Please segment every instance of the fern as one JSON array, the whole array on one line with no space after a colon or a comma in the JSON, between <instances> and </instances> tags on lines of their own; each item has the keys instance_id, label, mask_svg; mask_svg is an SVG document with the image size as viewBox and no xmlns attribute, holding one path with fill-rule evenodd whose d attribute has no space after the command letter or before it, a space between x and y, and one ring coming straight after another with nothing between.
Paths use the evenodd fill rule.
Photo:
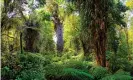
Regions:
<instances>
[{"instance_id":1,"label":"fern","mask_svg":"<svg viewBox=\"0 0 133 80\"><path fill-rule=\"evenodd\" d=\"M62 74L63 66L55 64L50 64L46 66L45 69L46 70L45 77L49 80L54 79L61 75Z\"/></svg>"},{"instance_id":2,"label":"fern","mask_svg":"<svg viewBox=\"0 0 133 80\"><path fill-rule=\"evenodd\" d=\"M60 78L58 79L61 80L93 80L93 77L89 74L81 70L79 70L71 68L66 68L62 71L64 72Z\"/></svg>"},{"instance_id":3,"label":"fern","mask_svg":"<svg viewBox=\"0 0 133 80\"><path fill-rule=\"evenodd\" d=\"M20 54L18 55L20 62L21 65L23 66L27 66L29 68L33 67L37 67L41 65L45 66L46 65L50 63L51 62L46 59L40 54L24 53L26 54Z\"/></svg>"},{"instance_id":4,"label":"fern","mask_svg":"<svg viewBox=\"0 0 133 80\"><path fill-rule=\"evenodd\" d=\"M133 78L129 75L125 75L117 74L113 74L115 75L110 75L103 78L100 80L132 80Z\"/></svg>"},{"instance_id":5,"label":"fern","mask_svg":"<svg viewBox=\"0 0 133 80\"><path fill-rule=\"evenodd\" d=\"M111 75L109 75L101 79L102 80L132 80L133 78L129 75L131 74L122 70L118 70L115 74Z\"/></svg>"},{"instance_id":6,"label":"fern","mask_svg":"<svg viewBox=\"0 0 133 80\"><path fill-rule=\"evenodd\" d=\"M44 80L45 78L44 73L45 73L43 69L44 68L40 68L39 66L39 69L35 68L30 69L26 70L24 70L21 72L20 73L16 78L16 80Z\"/></svg>"},{"instance_id":7,"label":"fern","mask_svg":"<svg viewBox=\"0 0 133 80\"><path fill-rule=\"evenodd\" d=\"M126 75L130 75L130 73L122 70L121 68L120 70L119 70L114 74Z\"/></svg>"},{"instance_id":8,"label":"fern","mask_svg":"<svg viewBox=\"0 0 133 80\"><path fill-rule=\"evenodd\" d=\"M63 68L65 67L60 65L54 64L49 64L51 65L47 65L45 68L46 72L45 76L47 79L48 80L93 80L93 77L88 73L81 70L70 68Z\"/></svg>"},{"instance_id":9,"label":"fern","mask_svg":"<svg viewBox=\"0 0 133 80\"><path fill-rule=\"evenodd\" d=\"M101 67L93 67L90 69L90 73L93 75L95 80L98 80L104 77L108 74L108 71L104 68L100 66Z\"/></svg>"},{"instance_id":10,"label":"fern","mask_svg":"<svg viewBox=\"0 0 133 80\"><path fill-rule=\"evenodd\" d=\"M87 70L87 69L89 65L86 63L88 62L76 60L70 60L64 63L65 67L70 68L78 69L83 70Z\"/></svg>"}]
</instances>

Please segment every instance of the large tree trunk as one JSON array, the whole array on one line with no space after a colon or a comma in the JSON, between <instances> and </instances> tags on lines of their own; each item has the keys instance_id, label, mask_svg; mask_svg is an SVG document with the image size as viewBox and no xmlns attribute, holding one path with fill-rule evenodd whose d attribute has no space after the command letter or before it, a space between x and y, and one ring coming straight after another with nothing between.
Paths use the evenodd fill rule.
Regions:
<instances>
[{"instance_id":1,"label":"large tree trunk","mask_svg":"<svg viewBox=\"0 0 133 80\"><path fill-rule=\"evenodd\" d=\"M96 60L98 65L105 67L106 67L106 35L107 29L106 31L107 27L106 23L107 25L106 21L107 22L106 20L107 18L107 14L106 11L107 13L107 8L105 6L107 5L107 1L105 0L94 0L93 5L94 3L94 10L93 19L95 20L93 20L91 28L92 28L92 32L94 47L96 55Z\"/></svg>"},{"instance_id":2,"label":"large tree trunk","mask_svg":"<svg viewBox=\"0 0 133 80\"><path fill-rule=\"evenodd\" d=\"M63 27L61 21L60 23L60 19L59 19L57 14L53 15L54 19L53 20L55 27L54 27L57 39L57 45L56 43L57 47L57 50L60 54L63 50L63 46L64 48L63 43L64 45L63 38Z\"/></svg>"},{"instance_id":3,"label":"large tree trunk","mask_svg":"<svg viewBox=\"0 0 133 80\"><path fill-rule=\"evenodd\" d=\"M56 30L55 30L57 38L57 50L58 52L62 52L63 50L63 28L61 23L60 23L56 25Z\"/></svg>"},{"instance_id":4,"label":"large tree trunk","mask_svg":"<svg viewBox=\"0 0 133 80\"><path fill-rule=\"evenodd\" d=\"M94 44L95 48L96 58L97 64L101 66L106 67L106 54L105 56L106 48L106 35L104 31L102 30L98 30L98 32L96 31L95 33L97 34L97 38L95 35L94 40Z\"/></svg>"},{"instance_id":5,"label":"large tree trunk","mask_svg":"<svg viewBox=\"0 0 133 80\"><path fill-rule=\"evenodd\" d=\"M37 31L29 28L29 30L28 28L25 34L25 51L32 52L39 52L39 49L37 47L37 41L39 34Z\"/></svg>"}]
</instances>

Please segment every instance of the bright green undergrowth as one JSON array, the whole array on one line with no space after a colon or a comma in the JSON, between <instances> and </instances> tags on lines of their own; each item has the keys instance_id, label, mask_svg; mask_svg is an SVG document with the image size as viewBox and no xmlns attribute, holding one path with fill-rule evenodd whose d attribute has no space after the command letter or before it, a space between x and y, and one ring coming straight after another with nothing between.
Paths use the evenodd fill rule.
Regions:
<instances>
[{"instance_id":1,"label":"bright green undergrowth","mask_svg":"<svg viewBox=\"0 0 133 80\"><path fill-rule=\"evenodd\" d=\"M2 79L7 80L12 80L10 79L17 80L131 80L132 78L130 75L130 73L122 70L118 70L117 72L113 73L105 68L98 66L94 66L92 61L85 61L82 56L82 55L78 54L80 55L74 56L75 55L70 56L66 54L65 53L62 57L58 56L48 53L44 55L45 54L35 53L22 53L24 54L17 53L19 54L12 55L8 55L2 56L7 59L5 61L2 57L2 70L1 68L2 74Z\"/></svg>"}]
</instances>

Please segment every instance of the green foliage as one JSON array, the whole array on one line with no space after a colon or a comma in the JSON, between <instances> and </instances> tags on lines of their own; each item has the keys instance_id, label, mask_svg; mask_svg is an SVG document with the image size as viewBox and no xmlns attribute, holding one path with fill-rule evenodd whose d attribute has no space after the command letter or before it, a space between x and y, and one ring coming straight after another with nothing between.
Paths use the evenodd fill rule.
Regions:
<instances>
[{"instance_id":1,"label":"green foliage","mask_svg":"<svg viewBox=\"0 0 133 80\"><path fill-rule=\"evenodd\" d=\"M48 62L50 61L46 61L44 57L40 54L24 53L23 54L19 54L12 56L12 59L10 56L10 62L6 62L6 64L2 66L5 66L3 67L2 68L2 78L10 79L25 80L30 80L34 79L39 80L44 80L45 78L44 74L45 74L44 66L50 63Z\"/></svg>"},{"instance_id":2,"label":"green foliage","mask_svg":"<svg viewBox=\"0 0 133 80\"><path fill-rule=\"evenodd\" d=\"M77 14L72 14L68 16L67 16L64 21L64 43L65 41L64 45L66 45L64 47L66 51L72 51L73 49L73 53L74 51L77 55L77 51L79 51L81 47L80 40L79 36L80 38L80 28L79 24L80 26L79 20L80 22L79 16L75 15Z\"/></svg>"},{"instance_id":3,"label":"green foliage","mask_svg":"<svg viewBox=\"0 0 133 80\"><path fill-rule=\"evenodd\" d=\"M131 69L131 65L129 61L127 59L129 58L126 58L122 56L122 57L118 55L114 55L113 52L110 56L109 61L109 67L112 72L114 72L118 70L118 69L122 69L128 71L132 70ZM122 54L121 53L121 55L122 55ZM128 67L127 68L127 66L128 66Z\"/></svg>"},{"instance_id":4,"label":"green foliage","mask_svg":"<svg viewBox=\"0 0 133 80\"><path fill-rule=\"evenodd\" d=\"M98 80L106 76L108 73L107 69L100 66L101 67L92 67L89 72L90 72L92 76L93 76L95 80Z\"/></svg>"},{"instance_id":5,"label":"green foliage","mask_svg":"<svg viewBox=\"0 0 133 80\"><path fill-rule=\"evenodd\" d=\"M106 57L109 62L109 69L113 72L117 71L118 69L122 69L126 71L131 71L132 67L131 69L131 65L128 59L129 59L130 51L128 46L130 45L128 42L127 36L128 37L125 32L125 29L123 29L119 32L117 31L118 27L118 25L116 28L112 27L110 27L109 31L110 29L109 34L110 34L108 38L109 39L108 42L109 42L108 44L110 51L107 51L107 57Z\"/></svg>"},{"instance_id":6,"label":"green foliage","mask_svg":"<svg viewBox=\"0 0 133 80\"><path fill-rule=\"evenodd\" d=\"M21 74L17 76L16 79L17 80L45 80L45 78L44 73L45 75L44 71L41 70L44 70L40 67L37 67L40 69L34 68L36 69L33 68L28 70L24 70L20 73Z\"/></svg>"},{"instance_id":7,"label":"green foliage","mask_svg":"<svg viewBox=\"0 0 133 80\"><path fill-rule=\"evenodd\" d=\"M93 77L88 73L81 70L70 68L64 68L63 66L55 64L50 64L52 65L48 65L45 67L46 73L45 75L48 80L93 80Z\"/></svg>"},{"instance_id":8,"label":"green foliage","mask_svg":"<svg viewBox=\"0 0 133 80\"><path fill-rule=\"evenodd\" d=\"M133 1L131 0L127 0L126 2L126 6L130 8L132 11L133 7Z\"/></svg>"},{"instance_id":9,"label":"green foliage","mask_svg":"<svg viewBox=\"0 0 133 80\"><path fill-rule=\"evenodd\" d=\"M118 71L114 74L113 75L109 75L101 79L102 80L132 80L133 79L128 72L125 72L121 70Z\"/></svg>"},{"instance_id":10,"label":"green foliage","mask_svg":"<svg viewBox=\"0 0 133 80\"><path fill-rule=\"evenodd\" d=\"M47 63L48 64L43 56L39 54L26 53L25 55L21 54L20 55L20 59L19 57L21 68L22 66L21 73L20 71L16 78L19 80L32 80L33 79L38 80L42 80L46 78L44 76L45 72L44 67Z\"/></svg>"},{"instance_id":11,"label":"green foliage","mask_svg":"<svg viewBox=\"0 0 133 80\"><path fill-rule=\"evenodd\" d=\"M84 72L81 70L79 70L71 68L67 68L63 70L64 72L65 73L61 76L60 77L59 79L62 80L93 80L93 77L88 73Z\"/></svg>"},{"instance_id":12,"label":"green foliage","mask_svg":"<svg viewBox=\"0 0 133 80\"><path fill-rule=\"evenodd\" d=\"M131 76L127 75L122 75L116 74L114 75L108 76L101 79L102 80L131 80L132 79Z\"/></svg>"},{"instance_id":13,"label":"green foliage","mask_svg":"<svg viewBox=\"0 0 133 80\"><path fill-rule=\"evenodd\" d=\"M11 79L15 79L16 76L20 70L21 66L19 64L19 60L18 56L17 56L13 54L3 54L1 60L2 64L1 65L1 78L3 79L7 79L7 80Z\"/></svg>"},{"instance_id":14,"label":"green foliage","mask_svg":"<svg viewBox=\"0 0 133 80\"><path fill-rule=\"evenodd\" d=\"M55 79L60 75L62 74L63 66L55 64L50 64L46 66L45 69L46 71L45 76L48 80Z\"/></svg>"},{"instance_id":15,"label":"green foliage","mask_svg":"<svg viewBox=\"0 0 133 80\"><path fill-rule=\"evenodd\" d=\"M66 62L63 64L63 65L68 68L80 69L81 70L86 70L90 67L91 67L87 62L78 60L70 60Z\"/></svg>"},{"instance_id":16,"label":"green foliage","mask_svg":"<svg viewBox=\"0 0 133 80\"><path fill-rule=\"evenodd\" d=\"M11 76L10 72L11 74L10 69L10 68L6 66L2 68L1 71L2 72L1 75L3 79L4 77L4 76L8 76L7 80L8 78L10 79L11 77L7 75L9 75L10 74Z\"/></svg>"},{"instance_id":17,"label":"green foliage","mask_svg":"<svg viewBox=\"0 0 133 80\"><path fill-rule=\"evenodd\" d=\"M46 59L41 54L37 54L37 53L33 54L32 53L19 54L20 57L19 56L20 64L22 64L26 68L26 65L28 68L31 68L31 67L37 67L42 65L42 66L45 66L46 64L49 64L48 61L46 61ZM29 63L28 65L27 63ZM47 63L46 63L47 62ZM31 64L30 63L31 63ZM34 66L33 66L34 65Z\"/></svg>"},{"instance_id":18,"label":"green foliage","mask_svg":"<svg viewBox=\"0 0 133 80\"><path fill-rule=\"evenodd\" d=\"M51 50L54 51L54 45L55 47L53 39L54 30L54 27L51 20L50 19L50 15L52 15L48 12L43 10L45 9L41 8L39 9L38 9L36 13L37 13L38 20L40 25L40 30L39 28L40 32L40 37L39 35L40 38L38 42L38 47L40 47L40 52L42 53L43 52L47 52Z\"/></svg>"},{"instance_id":19,"label":"green foliage","mask_svg":"<svg viewBox=\"0 0 133 80\"><path fill-rule=\"evenodd\" d=\"M0 4L2 4L2 12L1 20L2 38L1 47L2 51L1 62L2 62L1 75L2 80L129 80L133 79L130 75L133 75L133 59L132 61L133 53L133 38L132 40L133 32L132 19L129 15L125 21L130 24L131 27L127 28L128 35L125 34L125 30L126 24L124 21L125 13L128 8L119 0L102 0L96 3L95 0L36 0L2 0ZM107 42L106 52L107 67L108 69L93 65L95 64L92 58L93 58L94 54L90 54L91 59L85 60L85 56L87 58L89 57L83 55L84 46L90 49L85 49L90 53L94 52L94 46L92 38L94 37L97 38L97 34L101 33L101 26L99 29L100 33L97 33L98 27L97 25L102 26L100 21L104 21L107 27L107 34L105 30ZM55 46L56 42L54 43L53 37L55 32L54 27L55 27L51 19L51 15L56 14L59 20L63 27L64 50L61 55L63 56L58 56L55 50ZM29 43L29 47L34 47L31 49L34 53L25 52L21 54L17 52L20 50L20 32L23 34L22 46L26 52L23 42ZM132 0L127 0L126 5L132 10L133 6L132 5ZM36 51L40 53L35 53L33 49L39 49ZM26 15L25 12L30 12ZM93 29L95 29L93 35ZM91 51L88 50L91 49Z\"/></svg>"}]
</instances>

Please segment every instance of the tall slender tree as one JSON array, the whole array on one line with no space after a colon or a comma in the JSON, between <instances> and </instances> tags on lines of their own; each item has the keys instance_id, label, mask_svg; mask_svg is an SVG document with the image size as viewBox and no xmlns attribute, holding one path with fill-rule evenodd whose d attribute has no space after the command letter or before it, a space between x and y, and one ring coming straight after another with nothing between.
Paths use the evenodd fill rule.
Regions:
<instances>
[{"instance_id":1,"label":"tall slender tree","mask_svg":"<svg viewBox=\"0 0 133 80\"><path fill-rule=\"evenodd\" d=\"M56 4L57 9L53 12L52 16L53 16L54 27L57 39L57 50L58 52L62 52L63 50L63 26L59 18L58 13L58 5Z\"/></svg>"},{"instance_id":2,"label":"tall slender tree","mask_svg":"<svg viewBox=\"0 0 133 80\"><path fill-rule=\"evenodd\" d=\"M63 23L62 23L60 18L59 15L59 6L56 1L52 0L51 1L47 1L47 4L49 9L52 14L52 20L54 24L55 34L56 32L57 43L56 44L57 50L60 54L63 50L64 45L63 36ZM52 6L52 7L51 8L51 6Z\"/></svg>"}]
</instances>

